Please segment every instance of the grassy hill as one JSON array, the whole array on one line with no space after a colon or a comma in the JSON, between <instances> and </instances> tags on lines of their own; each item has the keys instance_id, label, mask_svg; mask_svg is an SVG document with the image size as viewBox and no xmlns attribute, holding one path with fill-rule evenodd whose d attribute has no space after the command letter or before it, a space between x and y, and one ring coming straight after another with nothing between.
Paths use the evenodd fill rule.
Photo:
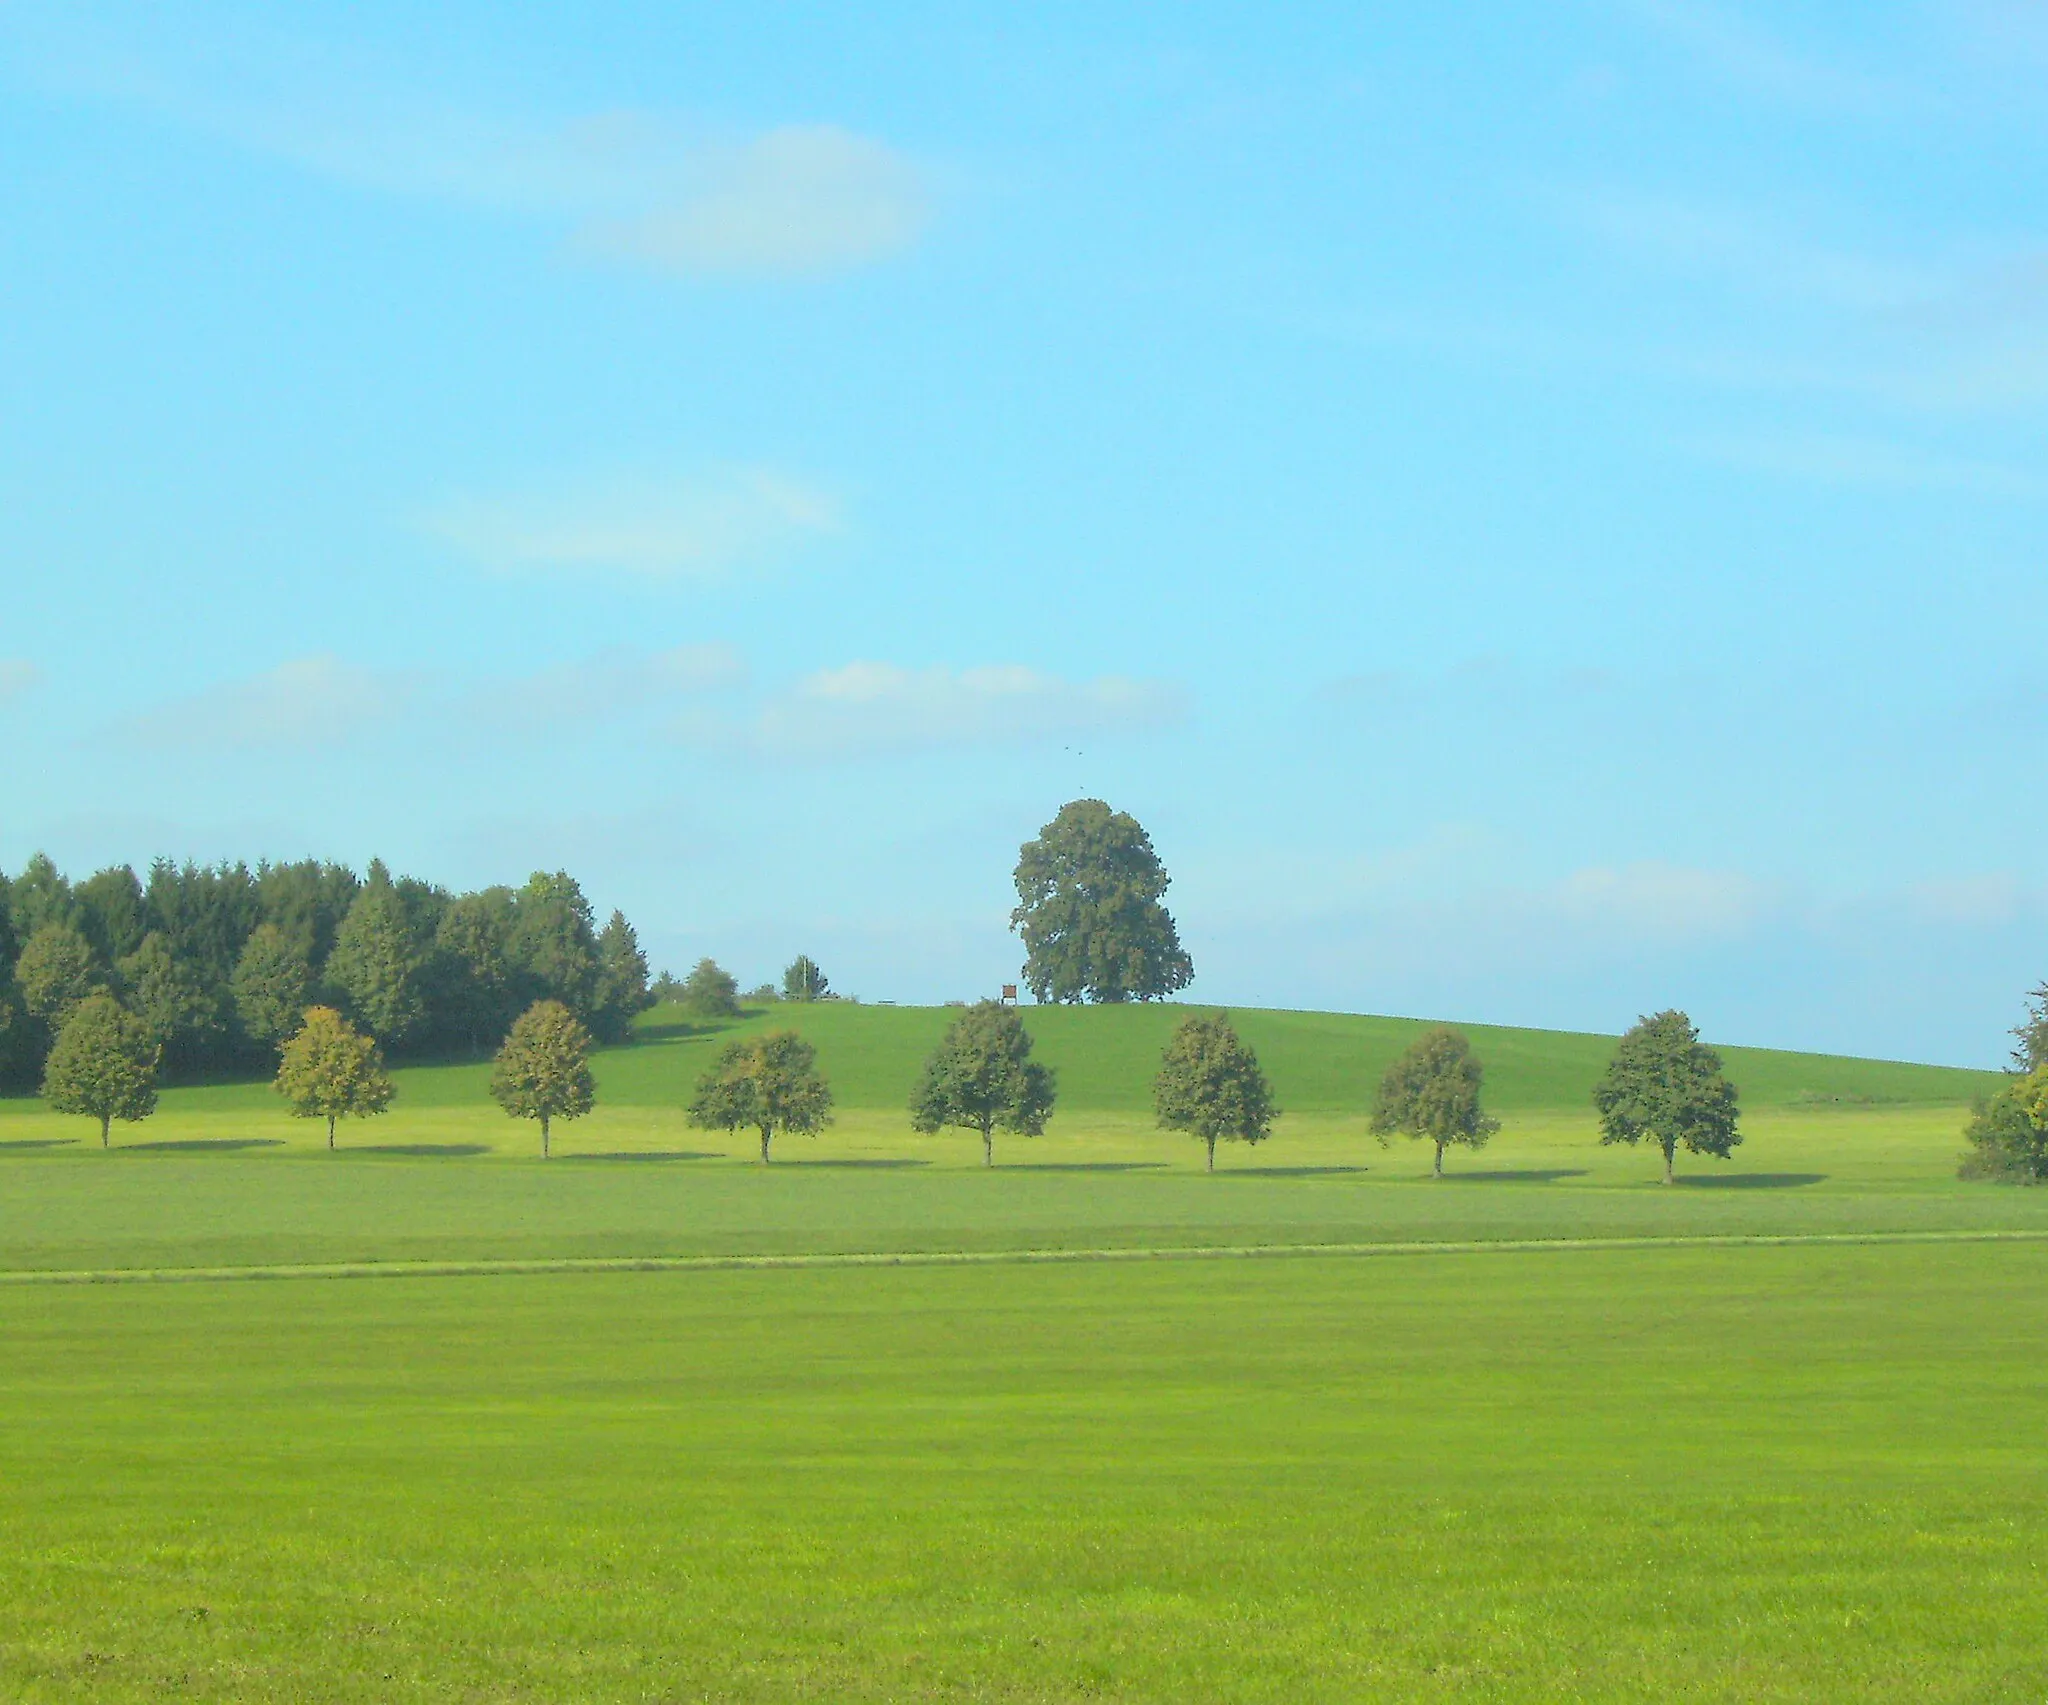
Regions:
<instances>
[{"instance_id":1,"label":"grassy hill","mask_svg":"<svg viewBox=\"0 0 2048 1705\"><path fill-rule=\"evenodd\" d=\"M767 1007L726 1028L694 1027L679 1009L664 1006L643 1015L638 1045L606 1053L599 1065L602 1098L616 1106L679 1106L714 1050L732 1037L771 1027L793 1027L813 1041L842 1108L894 1111L905 1107L921 1063L955 1013L947 1009L829 1003ZM1365 1108L1386 1065L1425 1028L1424 1021L1321 1012L1244 1010L1232 1013L1241 1033L1260 1056L1283 1108L1294 1113L1343 1113ZM1147 1114L1160 1052L1187 1007L1149 1005L1117 1007L1031 1007L1024 1012L1040 1058L1059 1071L1060 1108L1067 1113ZM1752 1109L1812 1105L1935 1105L1965 1103L1995 1080L1995 1074L1961 1069L1736 1047L1724 1051L1730 1074ZM1465 1028L1486 1067L1488 1100L1502 1113L1583 1112L1614 1045L1607 1036L1471 1025ZM481 1093L482 1068L439 1068L411 1072L404 1093L417 1100L467 1099Z\"/></svg>"}]
</instances>

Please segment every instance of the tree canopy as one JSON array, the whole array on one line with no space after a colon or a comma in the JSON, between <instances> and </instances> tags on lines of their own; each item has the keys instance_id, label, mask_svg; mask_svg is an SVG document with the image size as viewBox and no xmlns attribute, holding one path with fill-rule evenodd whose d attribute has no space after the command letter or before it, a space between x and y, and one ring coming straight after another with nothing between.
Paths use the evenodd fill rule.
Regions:
<instances>
[{"instance_id":1,"label":"tree canopy","mask_svg":"<svg viewBox=\"0 0 2048 1705\"><path fill-rule=\"evenodd\" d=\"M1033 1043L1016 1009L985 999L955 1018L926 1063L910 1104L913 1127L928 1134L950 1125L978 1131L983 1141L985 1166L993 1166L993 1132L997 1129L1031 1137L1042 1133L1055 1101L1055 1073L1030 1058Z\"/></svg>"},{"instance_id":2,"label":"tree canopy","mask_svg":"<svg viewBox=\"0 0 2048 1705\"><path fill-rule=\"evenodd\" d=\"M728 1043L704 1074L686 1114L696 1127L731 1132L744 1127L758 1131L762 1164L770 1164L772 1139L778 1130L813 1135L832 1121L833 1096L819 1070L814 1046L792 1030L778 1030Z\"/></svg>"},{"instance_id":3,"label":"tree canopy","mask_svg":"<svg viewBox=\"0 0 2048 1705\"><path fill-rule=\"evenodd\" d=\"M103 1148L110 1145L110 1121L138 1122L155 1111L157 1051L143 1024L103 990L86 996L67 1012L45 1062L41 1094L54 1112L91 1116L99 1122Z\"/></svg>"},{"instance_id":4,"label":"tree canopy","mask_svg":"<svg viewBox=\"0 0 2048 1705\"><path fill-rule=\"evenodd\" d=\"M1096 799L1069 802L1021 851L1014 878L1019 901L1010 918L1027 951L1024 979L1040 1002L1114 1002L1160 999L1187 986L1194 971L1162 899L1170 881L1144 828L1132 817Z\"/></svg>"},{"instance_id":5,"label":"tree canopy","mask_svg":"<svg viewBox=\"0 0 2048 1705\"><path fill-rule=\"evenodd\" d=\"M490 1088L493 1096L509 1116L538 1120L541 1128L544 1158L549 1157L551 1123L555 1118L574 1119L590 1112L595 1104L595 1083L588 1064L594 1038L564 1003L543 999L529 1008L514 1023L496 1057Z\"/></svg>"},{"instance_id":6,"label":"tree canopy","mask_svg":"<svg viewBox=\"0 0 2048 1705\"><path fill-rule=\"evenodd\" d=\"M298 1029L283 1043L275 1087L287 1099L293 1116L325 1118L329 1150L334 1149L336 1124L338 1118L375 1116L387 1110L395 1090L374 1039L356 1030L337 1010L316 1006L306 1011Z\"/></svg>"},{"instance_id":7,"label":"tree canopy","mask_svg":"<svg viewBox=\"0 0 2048 1705\"><path fill-rule=\"evenodd\" d=\"M694 1015L706 1018L736 1017L740 1011L737 979L708 956L699 960L682 983L678 992L681 1003Z\"/></svg>"},{"instance_id":8,"label":"tree canopy","mask_svg":"<svg viewBox=\"0 0 2048 1705\"><path fill-rule=\"evenodd\" d=\"M1674 1182L1674 1153L1680 1144L1692 1152L1726 1159L1741 1142L1737 1118L1737 1089L1724 1078L1719 1052L1699 1042L1697 1030L1684 1012L1671 1009L1642 1019L1623 1036L1593 1096L1605 1144L1652 1141L1663 1151L1665 1183Z\"/></svg>"},{"instance_id":9,"label":"tree canopy","mask_svg":"<svg viewBox=\"0 0 2048 1705\"><path fill-rule=\"evenodd\" d=\"M795 1003L813 1002L825 999L830 992L828 980L817 962L808 955L800 954L785 968L780 987L780 999Z\"/></svg>"},{"instance_id":10,"label":"tree canopy","mask_svg":"<svg viewBox=\"0 0 2048 1705\"><path fill-rule=\"evenodd\" d=\"M598 935L581 889L567 873L538 873L521 887L497 886L461 896L372 863L365 878L331 862L201 866L157 860L142 880L128 865L106 868L75 884L39 853L16 878L0 878L0 1088L35 1084L61 1014L95 988L111 990L161 1037L166 1076L275 1066L276 1050L309 1004L332 1005L375 1036L390 1057L488 1051L533 1000L555 998L610 1037L621 1038L646 997L645 965L630 925L617 913Z\"/></svg>"},{"instance_id":11,"label":"tree canopy","mask_svg":"<svg viewBox=\"0 0 2048 1705\"><path fill-rule=\"evenodd\" d=\"M1390 1066L1379 1084L1370 1126L1383 1142L1396 1133L1434 1143L1433 1175L1442 1177L1444 1151L1450 1145L1481 1149L1499 1129L1499 1121L1486 1115L1481 1107L1482 1068L1463 1033L1445 1025L1429 1028Z\"/></svg>"},{"instance_id":12,"label":"tree canopy","mask_svg":"<svg viewBox=\"0 0 2048 1705\"><path fill-rule=\"evenodd\" d=\"M1164 1052L1155 1087L1155 1107L1160 1127L1186 1131L1206 1143L1207 1170L1214 1172L1217 1140L1231 1140L1254 1144L1266 1139L1278 1111L1254 1052L1240 1040L1226 1013L1191 1015L1177 1027Z\"/></svg>"},{"instance_id":13,"label":"tree canopy","mask_svg":"<svg viewBox=\"0 0 2048 1705\"><path fill-rule=\"evenodd\" d=\"M1960 1176L2029 1184L2048 1182L2048 1063L2013 1077L1993 1095L1979 1104L1964 1134L1971 1148L1960 1169Z\"/></svg>"}]
</instances>

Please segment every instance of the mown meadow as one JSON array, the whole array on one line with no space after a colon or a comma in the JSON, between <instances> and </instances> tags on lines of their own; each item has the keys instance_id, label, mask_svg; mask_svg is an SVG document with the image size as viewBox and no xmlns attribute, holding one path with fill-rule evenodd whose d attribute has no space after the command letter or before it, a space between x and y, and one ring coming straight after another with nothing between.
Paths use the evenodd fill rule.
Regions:
<instances>
[{"instance_id":1,"label":"mown meadow","mask_svg":"<svg viewBox=\"0 0 2048 1705\"><path fill-rule=\"evenodd\" d=\"M1727 1164L1687 1156L1668 1190L1653 1152L1600 1147L1586 1099L1612 1039L1472 1028L1502 1133L1434 1184L1422 1144L1383 1149L1365 1134L1372 1082L1415 1025L1326 1014L1237 1013L1286 1110L1271 1142L1202 1172L1199 1144L1152 1128L1146 1094L1171 1009L1028 1010L1062 1104L1043 1138L999 1139L992 1173L971 1133L916 1136L902 1103L947 1012L824 1003L706 1029L658 1007L633 1045L598 1057L599 1110L556 1131L554 1160L486 1098L483 1065L405 1067L389 1114L343 1126L339 1152L259 1083L176 1089L104 1154L87 1122L0 1102L0 1693L25 1700L1079 1699L2038 1698L2048 1687L2048 1475L2037 1442L2048 1384L2048 1193L1957 1181L1958 1129L1989 1074L1728 1049L1747 1139ZM735 1030L794 1021L816 1041L841 1118L759 1166L751 1139L691 1130L679 1111L697 1071Z\"/></svg>"}]
</instances>

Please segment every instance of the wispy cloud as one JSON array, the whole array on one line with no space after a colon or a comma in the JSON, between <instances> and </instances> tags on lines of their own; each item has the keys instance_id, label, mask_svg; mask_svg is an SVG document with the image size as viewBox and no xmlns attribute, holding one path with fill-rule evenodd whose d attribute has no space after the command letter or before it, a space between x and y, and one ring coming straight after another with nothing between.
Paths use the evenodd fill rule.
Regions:
<instances>
[{"instance_id":1,"label":"wispy cloud","mask_svg":"<svg viewBox=\"0 0 2048 1705\"><path fill-rule=\"evenodd\" d=\"M556 121L489 113L407 95L405 75L391 67L354 66L276 28L252 24L227 40L168 30L145 13L123 25L46 7L13 18L15 56L37 80L75 96L127 104L334 182L375 192L451 203L548 224L568 254L686 277L815 276L878 262L915 244L934 215L934 176L921 162L883 141L828 123L793 123L747 134L662 112L614 108Z\"/></svg>"},{"instance_id":2,"label":"wispy cloud","mask_svg":"<svg viewBox=\"0 0 2048 1705\"><path fill-rule=\"evenodd\" d=\"M1955 291L1954 275L1916 260L1891 259L1814 242L1791 223L1733 205L1708 205L1617 189L1581 189L1551 193L1547 199L1566 221L1590 233L1627 258L1732 287L1747 294L1798 299L1859 312L1893 312L1926 306Z\"/></svg>"},{"instance_id":3,"label":"wispy cloud","mask_svg":"<svg viewBox=\"0 0 2048 1705\"><path fill-rule=\"evenodd\" d=\"M222 749L331 746L380 730L420 701L426 683L418 673L373 670L321 653L290 661L253 677L207 688L122 720L110 731L116 739L152 748L195 747Z\"/></svg>"},{"instance_id":4,"label":"wispy cloud","mask_svg":"<svg viewBox=\"0 0 2048 1705\"><path fill-rule=\"evenodd\" d=\"M558 665L525 676L481 683L461 694L461 708L471 719L488 727L562 730L637 715L683 699L739 686L746 680L746 664L734 649L724 644L703 644L650 653L617 647L585 660Z\"/></svg>"},{"instance_id":5,"label":"wispy cloud","mask_svg":"<svg viewBox=\"0 0 2048 1705\"><path fill-rule=\"evenodd\" d=\"M1625 0L1626 8L1689 58L1737 88L1790 105L1864 116L1890 116L1917 103L1910 90L1897 80L1848 66L1823 53L1801 50L1735 10L1703 0Z\"/></svg>"},{"instance_id":6,"label":"wispy cloud","mask_svg":"<svg viewBox=\"0 0 2048 1705\"><path fill-rule=\"evenodd\" d=\"M424 517L425 529L487 568L509 573L608 574L655 580L708 578L776 563L804 546L844 530L843 505L834 493L778 469L739 466L682 476L641 475L572 483L551 493L456 497Z\"/></svg>"},{"instance_id":7,"label":"wispy cloud","mask_svg":"<svg viewBox=\"0 0 2048 1705\"><path fill-rule=\"evenodd\" d=\"M1695 869L1654 860L1619 866L1593 866L1576 871L1551 890L1535 896L1537 909L1575 926L1645 944L1665 945L1738 936L1753 928L1776 899L1770 887L1740 872Z\"/></svg>"},{"instance_id":8,"label":"wispy cloud","mask_svg":"<svg viewBox=\"0 0 2048 1705\"><path fill-rule=\"evenodd\" d=\"M914 749L969 745L1029 744L1132 732L1169 725L1185 716L1185 695L1170 685L1110 675L1078 682L1022 665L911 669L880 662L856 662L812 674L769 699L749 722L741 725L699 719L678 725L679 736L700 743L735 745L767 755L796 759L832 759Z\"/></svg>"},{"instance_id":9,"label":"wispy cloud","mask_svg":"<svg viewBox=\"0 0 2048 1705\"><path fill-rule=\"evenodd\" d=\"M26 660L16 659L0 659L0 707L4 707L40 686L44 678L42 670L36 665Z\"/></svg>"},{"instance_id":10,"label":"wispy cloud","mask_svg":"<svg viewBox=\"0 0 2048 1705\"><path fill-rule=\"evenodd\" d=\"M1815 434L1763 434L1699 438L1690 446L1708 460L1740 469L1778 477L1846 487L1960 493L1978 496L2032 500L2048 499L2048 475L2000 462L1941 455L1878 440Z\"/></svg>"},{"instance_id":11,"label":"wispy cloud","mask_svg":"<svg viewBox=\"0 0 2048 1705\"><path fill-rule=\"evenodd\" d=\"M466 678L447 671L373 669L324 654L295 659L247 679L219 684L120 720L105 732L114 742L151 749L183 748L221 750L332 748L431 725L439 742L454 736L486 741L503 734L580 735L596 725L675 713L687 700L737 685L745 679L745 664L730 647L708 643L652 652L620 648L524 674Z\"/></svg>"}]
</instances>

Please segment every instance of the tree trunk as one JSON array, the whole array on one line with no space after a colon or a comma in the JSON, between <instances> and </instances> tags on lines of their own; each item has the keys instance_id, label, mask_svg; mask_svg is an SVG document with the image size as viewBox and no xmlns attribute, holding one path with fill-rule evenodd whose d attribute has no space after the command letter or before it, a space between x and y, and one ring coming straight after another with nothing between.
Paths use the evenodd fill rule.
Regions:
<instances>
[{"instance_id":1,"label":"tree trunk","mask_svg":"<svg viewBox=\"0 0 2048 1705\"><path fill-rule=\"evenodd\" d=\"M332 1152L335 1148L335 1133L336 1121L335 1116L330 1114L327 1118L327 1128L328 1146Z\"/></svg>"},{"instance_id":2,"label":"tree trunk","mask_svg":"<svg viewBox=\"0 0 2048 1705\"><path fill-rule=\"evenodd\" d=\"M1675 1144L1666 1142L1663 1146L1664 1164L1664 1181L1667 1186L1674 1184L1674 1158Z\"/></svg>"},{"instance_id":3,"label":"tree trunk","mask_svg":"<svg viewBox=\"0 0 2048 1705\"><path fill-rule=\"evenodd\" d=\"M771 1164L771 1151L772 1127L764 1125L760 1127L761 1147L761 1161L763 1165Z\"/></svg>"},{"instance_id":4,"label":"tree trunk","mask_svg":"<svg viewBox=\"0 0 2048 1705\"><path fill-rule=\"evenodd\" d=\"M550 1118L544 1113L541 1117L541 1126L543 1141L543 1160L550 1158Z\"/></svg>"},{"instance_id":5,"label":"tree trunk","mask_svg":"<svg viewBox=\"0 0 2048 1705\"><path fill-rule=\"evenodd\" d=\"M1435 1146L1434 1169L1434 1176L1439 1179L1443 1177L1443 1161L1445 1145L1440 1139Z\"/></svg>"},{"instance_id":6,"label":"tree trunk","mask_svg":"<svg viewBox=\"0 0 2048 1705\"><path fill-rule=\"evenodd\" d=\"M984 1126L982 1132L984 1147L984 1162L985 1168L993 1168L992 1127Z\"/></svg>"},{"instance_id":7,"label":"tree trunk","mask_svg":"<svg viewBox=\"0 0 2048 1705\"><path fill-rule=\"evenodd\" d=\"M110 1131L111 1115L101 1115L102 1149L110 1148Z\"/></svg>"},{"instance_id":8,"label":"tree trunk","mask_svg":"<svg viewBox=\"0 0 2048 1705\"><path fill-rule=\"evenodd\" d=\"M1207 1155L1206 1168L1209 1173L1213 1174L1215 1167L1215 1157L1216 1139L1212 1136L1206 1139L1207 1147Z\"/></svg>"}]
</instances>

